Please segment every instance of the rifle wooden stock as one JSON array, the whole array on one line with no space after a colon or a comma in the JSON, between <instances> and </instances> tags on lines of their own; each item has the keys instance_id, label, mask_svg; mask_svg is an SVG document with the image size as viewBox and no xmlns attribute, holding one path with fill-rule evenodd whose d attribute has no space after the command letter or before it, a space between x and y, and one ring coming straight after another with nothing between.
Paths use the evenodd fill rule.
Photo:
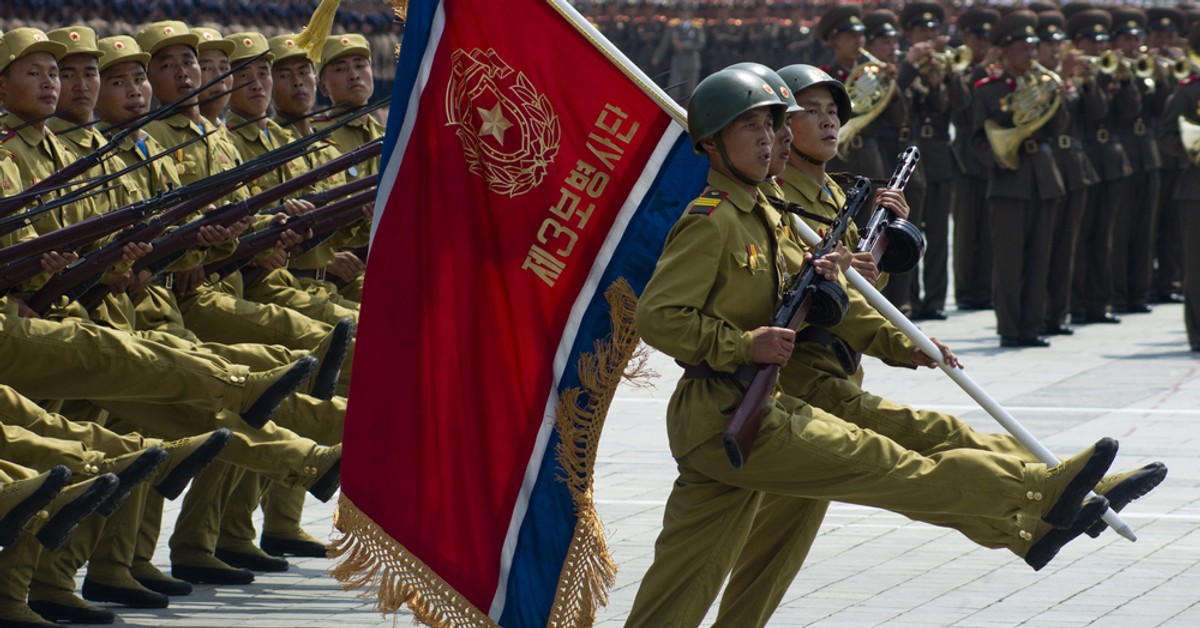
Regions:
<instances>
[{"instance_id":1,"label":"rifle wooden stock","mask_svg":"<svg viewBox=\"0 0 1200 628\"><path fill-rule=\"evenodd\" d=\"M722 435L722 441L728 458L734 468L741 468L749 457L766 413L766 406L778 380L781 367L775 364L767 365L758 365L745 393L728 422ZM797 328L807 315L811 306L811 296L804 300L796 312L795 320L789 322L788 328L792 328L793 322Z\"/></svg>"},{"instance_id":2,"label":"rifle wooden stock","mask_svg":"<svg viewBox=\"0 0 1200 628\"><path fill-rule=\"evenodd\" d=\"M759 364L743 396L726 425L722 435L722 442L732 466L742 468L751 453L772 393L778 381L780 366ZM785 327L797 332L812 312L820 283L827 280L817 274L813 264L809 263L793 276L785 289L783 301L769 323L770 327ZM859 177L848 193L845 204L812 254L812 260L819 259L834 249L842 239L857 213L867 201L870 194L870 185L867 179Z\"/></svg>"}]
</instances>

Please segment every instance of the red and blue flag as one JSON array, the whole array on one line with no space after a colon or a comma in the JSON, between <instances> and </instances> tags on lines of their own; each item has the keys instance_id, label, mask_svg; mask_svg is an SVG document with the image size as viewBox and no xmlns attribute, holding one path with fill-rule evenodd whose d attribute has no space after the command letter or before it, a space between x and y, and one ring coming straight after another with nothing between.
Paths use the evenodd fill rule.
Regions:
<instances>
[{"instance_id":1,"label":"red and blue flag","mask_svg":"<svg viewBox=\"0 0 1200 628\"><path fill-rule=\"evenodd\" d=\"M657 259L666 234L687 204L703 190L708 162L693 154L677 108L566 3L543 0L415 0L409 4L388 126L345 432L336 575L345 585L365 587L385 613L407 604L419 620L432 624L528 626L583 624L605 600L615 572L592 504L591 471L604 413L636 341L632 311Z\"/></svg>"}]
</instances>

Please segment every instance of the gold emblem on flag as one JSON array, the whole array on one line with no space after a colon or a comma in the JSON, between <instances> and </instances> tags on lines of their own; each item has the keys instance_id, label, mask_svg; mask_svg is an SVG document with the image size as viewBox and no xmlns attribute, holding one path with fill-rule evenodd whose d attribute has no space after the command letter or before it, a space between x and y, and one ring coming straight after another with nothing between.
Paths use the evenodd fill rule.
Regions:
<instances>
[{"instance_id":1,"label":"gold emblem on flag","mask_svg":"<svg viewBox=\"0 0 1200 628\"><path fill-rule=\"evenodd\" d=\"M452 54L452 72L446 95L445 105L449 124L455 127L470 171L484 179L492 191L512 198L531 191L541 183L560 146L561 132L560 122L547 97L537 91L527 76L508 65L493 49L459 50Z\"/></svg>"}]
</instances>

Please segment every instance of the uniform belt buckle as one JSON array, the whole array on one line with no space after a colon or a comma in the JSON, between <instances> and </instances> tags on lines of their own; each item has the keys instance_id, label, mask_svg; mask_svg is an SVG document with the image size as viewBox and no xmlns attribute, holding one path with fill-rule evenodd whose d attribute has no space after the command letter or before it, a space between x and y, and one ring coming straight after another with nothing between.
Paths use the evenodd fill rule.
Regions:
<instances>
[{"instance_id":1,"label":"uniform belt buckle","mask_svg":"<svg viewBox=\"0 0 1200 628\"><path fill-rule=\"evenodd\" d=\"M1097 143L1104 144L1108 143L1109 139L1109 131L1106 129L1100 129L1096 131L1095 135Z\"/></svg>"},{"instance_id":2,"label":"uniform belt buckle","mask_svg":"<svg viewBox=\"0 0 1200 628\"><path fill-rule=\"evenodd\" d=\"M919 133L919 137L922 139L929 139L933 138L934 134L934 130L932 126L927 124L921 127Z\"/></svg>"},{"instance_id":3,"label":"uniform belt buckle","mask_svg":"<svg viewBox=\"0 0 1200 628\"><path fill-rule=\"evenodd\" d=\"M1032 154L1038 152L1038 143L1031 138L1025 139L1024 146L1025 150L1028 154Z\"/></svg>"},{"instance_id":4,"label":"uniform belt buckle","mask_svg":"<svg viewBox=\"0 0 1200 628\"><path fill-rule=\"evenodd\" d=\"M898 132L898 139L901 143L909 141L911 137L911 129L908 127L901 127Z\"/></svg>"},{"instance_id":5,"label":"uniform belt buckle","mask_svg":"<svg viewBox=\"0 0 1200 628\"><path fill-rule=\"evenodd\" d=\"M1063 134L1058 137L1058 146L1060 149L1067 150L1072 147L1072 138L1068 135Z\"/></svg>"},{"instance_id":6,"label":"uniform belt buckle","mask_svg":"<svg viewBox=\"0 0 1200 628\"><path fill-rule=\"evenodd\" d=\"M1145 135L1147 128L1145 122L1140 118L1135 121L1134 127L1134 131L1135 135L1140 136Z\"/></svg>"},{"instance_id":7,"label":"uniform belt buckle","mask_svg":"<svg viewBox=\"0 0 1200 628\"><path fill-rule=\"evenodd\" d=\"M851 139L850 147L855 150L863 148L863 139L861 135L856 135Z\"/></svg>"}]
</instances>

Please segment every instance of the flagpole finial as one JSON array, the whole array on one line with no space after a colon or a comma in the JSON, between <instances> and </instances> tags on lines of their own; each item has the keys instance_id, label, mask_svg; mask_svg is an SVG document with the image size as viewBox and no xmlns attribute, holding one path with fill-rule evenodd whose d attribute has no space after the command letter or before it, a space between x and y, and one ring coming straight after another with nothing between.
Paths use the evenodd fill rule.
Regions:
<instances>
[{"instance_id":1,"label":"flagpole finial","mask_svg":"<svg viewBox=\"0 0 1200 628\"><path fill-rule=\"evenodd\" d=\"M305 49L308 53L308 57L315 63L320 62L325 42L332 30L334 20L341 0L321 0L320 4L314 12L305 28L296 38L296 45Z\"/></svg>"}]
</instances>

